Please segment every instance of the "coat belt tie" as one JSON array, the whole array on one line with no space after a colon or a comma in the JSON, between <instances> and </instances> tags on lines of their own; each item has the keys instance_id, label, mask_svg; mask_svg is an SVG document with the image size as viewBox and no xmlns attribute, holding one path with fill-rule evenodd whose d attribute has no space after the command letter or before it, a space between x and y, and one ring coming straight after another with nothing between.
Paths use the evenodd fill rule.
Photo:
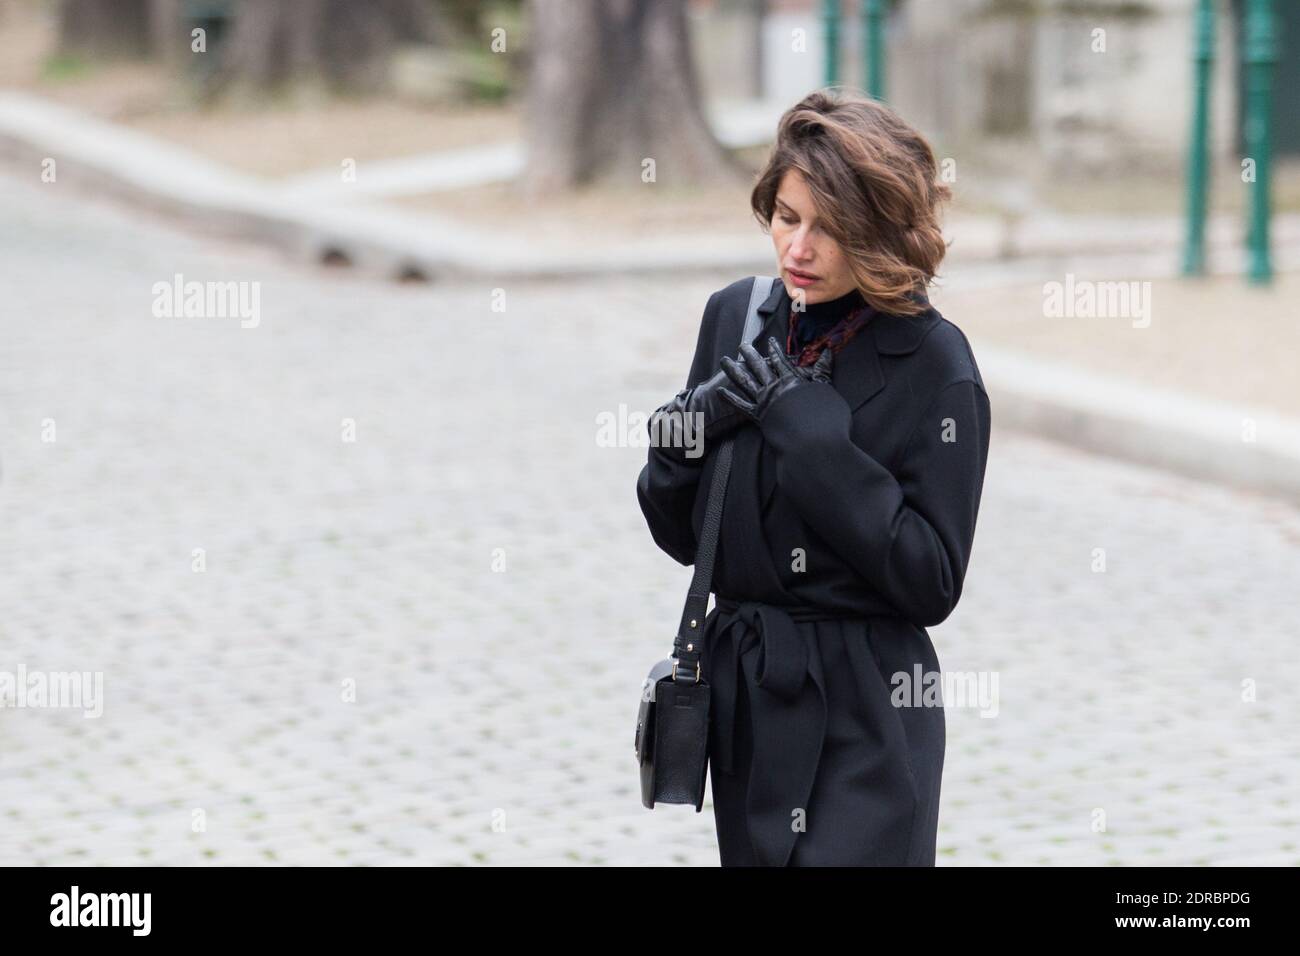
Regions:
<instances>
[{"instance_id":1,"label":"coat belt tie","mask_svg":"<svg viewBox=\"0 0 1300 956\"><path fill-rule=\"evenodd\" d=\"M785 866L796 840L794 811L800 809L806 814L823 742L828 709L820 655L795 624L795 620L823 620L844 616L807 606L787 607L755 601L734 601L720 596L707 626L706 643L717 725L712 758L715 772L735 773L736 711L740 681L744 680L752 716L753 756L747 791L748 825L758 865Z\"/></svg>"}]
</instances>

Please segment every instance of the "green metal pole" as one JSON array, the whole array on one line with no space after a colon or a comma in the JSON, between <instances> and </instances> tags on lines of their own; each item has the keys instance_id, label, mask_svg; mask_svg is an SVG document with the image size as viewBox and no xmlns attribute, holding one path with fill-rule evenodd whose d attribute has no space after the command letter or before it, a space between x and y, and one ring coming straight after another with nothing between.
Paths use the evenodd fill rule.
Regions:
<instances>
[{"instance_id":1,"label":"green metal pole","mask_svg":"<svg viewBox=\"0 0 1300 956\"><path fill-rule=\"evenodd\" d=\"M1251 191L1248 240L1248 280L1254 284L1268 284L1272 277L1270 250L1270 200L1272 100L1272 71L1276 56L1276 38L1273 15L1272 0L1248 0L1244 31L1247 92L1245 138L1248 156L1255 162L1255 179Z\"/></svg>"},{"instance_id":2,"label":"green metal pole","mask_svg":"<svg viewBox=\"0 0 1300 956\"><path fill-rule=\"evenodd\" d=\"M1205 267L1204 240L1208 186L1208 124L1210 77L1214 55L1215 18L1213 0L1199 0L1195 18L1194 51L1194 100L1188 162L1187 189L1187 228L1184 251L1183 274L1187 276L1202 275Z\"/></svg>"},{"instance_id":3,"label":"green metal pole","mask_svg":"<svg viewBox=\"0 0 1300 956\"><path fill-rule=\"evenodd\" d=\"M825 45L825 86L836 85L839 81L839 0L823 0L822 6L824 27Z\"/></svg>"},{"instance_id":4,"label":"green metal pole","mask_svg":"<svg viewBox=\"0 0 1300 956\"><path fill-rule=\"evenodd\" d=\"M864 58L863 73L868 94L875 99L884 101L885 95L885 68L883 31L887 0L862 0L860 7L862 34L864 38L862 49Z\"/></svg>"}]
</instances>

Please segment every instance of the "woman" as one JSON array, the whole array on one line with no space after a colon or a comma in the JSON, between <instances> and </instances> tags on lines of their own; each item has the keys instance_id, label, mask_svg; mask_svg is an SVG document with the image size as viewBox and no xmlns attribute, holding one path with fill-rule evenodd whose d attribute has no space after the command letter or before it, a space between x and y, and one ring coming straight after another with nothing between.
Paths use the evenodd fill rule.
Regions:
<instances>
[{"instance_id":1,"label":"woman","mask_svg":"<svg viewBox=\"0 0 1300 956\"><path fill-rule=\"evenodd\" d=\"M638 499L656 544L682 564L693 564L719 438L734 437L733 460L713 577L716 605L704 622L700 668L714 691L709 737L712 796L722 865L934 865L945 736L943 705L935 690L940 665L926 628L947 619L959 599L973 541L989 442L990 404L968 340L930 305L925 291L945 252L936 206L949 197L927 141L886 106L839 87L813 92L783 116L771 157L752 192L750 205L773 240L780 275L759 311L764 329L737 353L752 281L746 277L713 294L706 305L686 388L662 408L703 423L704 455L653 442L638 482Z\"/></svg>"}]
</instances>

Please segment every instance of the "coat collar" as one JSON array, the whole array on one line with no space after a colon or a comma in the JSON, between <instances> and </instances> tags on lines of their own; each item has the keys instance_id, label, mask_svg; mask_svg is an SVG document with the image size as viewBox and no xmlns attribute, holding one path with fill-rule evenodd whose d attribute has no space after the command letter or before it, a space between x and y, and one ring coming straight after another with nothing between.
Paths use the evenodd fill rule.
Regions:
<instances>
[{"instance_id":1,"label":"coat collar","mask_svg":"<svg viewBox=\"0 0 1300 956\"><path fill-rule=\"evenodd\" d=\"M878 354L904 355L915 351L929 332L938 324L939 316L926 300L926 311L913 317L879 312L869 320L866 328L852 339L836 356L832 376L832 383L853 411L882 389L885 381ZM751 344L762 354L767 354L767 340L770 335L783 344L789 325L791 299L782 281L778 279L768 297L756 310L764 319L761 330Z\"/></svg>"}]
</instances>

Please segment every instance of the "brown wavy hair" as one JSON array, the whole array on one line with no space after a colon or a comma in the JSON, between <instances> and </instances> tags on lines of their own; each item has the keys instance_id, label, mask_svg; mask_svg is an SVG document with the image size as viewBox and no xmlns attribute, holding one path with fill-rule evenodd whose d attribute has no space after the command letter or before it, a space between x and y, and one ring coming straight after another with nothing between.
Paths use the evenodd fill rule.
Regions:
<instances>
[{"instance_id":1,"label":"brown wavy hair","mask_svg":"<svg viewBox=\"0 0 1300 956\"><path fill-rule=\"evenodd\" d=\"M805 178L827 232L841 247L863 298L878 311L914 315L928 308L925 292L947 250L938 220L938 203L951 199L951 189L938 180L935 155L925 138L887 106L856 91L840 87L826 87L811 93L782 115L772 153L751 194L751 207L765 230L770 230L777 190L785 173L793 167Z\"/></svg>"}]
</instances>

